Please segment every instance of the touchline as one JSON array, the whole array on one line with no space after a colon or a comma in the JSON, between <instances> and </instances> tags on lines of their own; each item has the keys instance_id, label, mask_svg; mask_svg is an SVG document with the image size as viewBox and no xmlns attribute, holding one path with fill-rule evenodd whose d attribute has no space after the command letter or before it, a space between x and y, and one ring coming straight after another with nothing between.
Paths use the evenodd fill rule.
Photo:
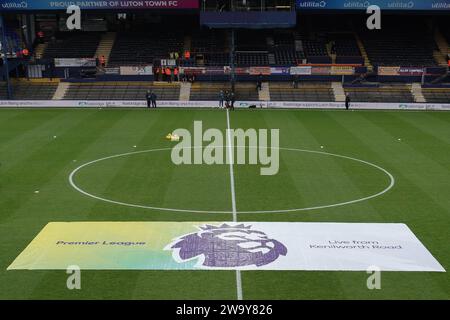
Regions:
<instances>
[{"instance_id":1,"label":"touchline","mask_svg":"<svg viewBox=\"0 0 450 320\"><path fill-rule=\"evenodd\" d=\"M245 165L261 165L260 172L261 175L276 175L279 170L279 129L255 129L251 128L245 130L240 128L234 129L225 129L225 136L222 130L215 128L209 128L204 131L202 121L194 121L193 129L193 133L184 128L175 129L172 134L180 137L180 142L173 147L171 154L172 162L177 165L196 165L207 164L205 165L230 164Z\"/></svg>"}]
</instances>

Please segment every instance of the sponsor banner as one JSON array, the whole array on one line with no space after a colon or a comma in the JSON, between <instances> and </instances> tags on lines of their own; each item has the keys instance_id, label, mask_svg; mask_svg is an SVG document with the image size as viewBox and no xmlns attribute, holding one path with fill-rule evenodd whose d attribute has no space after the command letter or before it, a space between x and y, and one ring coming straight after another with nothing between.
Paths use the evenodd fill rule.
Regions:
<instances>
[{"instance_id":1,"label":"sponsor banner","mask_svg":"<svg viewBox=\"0 0 450 320\"><path fill-rule=\"evenodd\" d=\"M119 67L115 67L113 68L104 68L105 74L114 75L120 75L120 69Z\"/></svg>"},{"instance_id":2,"label":"sponsor banner","mask_svg":"<svg viewBox=\"0 0 450 320\"><path fill-rule=\"evenodd\" d=\"M389 76L422 76L424 73L426 69L425 69L421 67L385 67L382 66L378 67L378 75Z\"/></svg>"},{"instance_id":3,"label":"sponsor banner","mask_svg":"<svg viewBox=\"0 0 450 320\"><path fill-rule=\"evenodd\" d=\"M283 270L319 270L342 271L364 271L375 266L381 271L423 271L446 272L443 268L405 224L385 223L314 223L292 222L247 222L243 223L223 222L53 222L46 225L36 237L14 261L7 269L44 270L66 269L70 265L77 265L83 270Z\"/></svg>"},{"instance_id":4,"label":"sponsor banner","mask_svg":"<svg viewBox=\"0 0 450 320\"><path fill-rule=\"evenodd\" d=\"M152 65L148 65L146 66L121 66L120 69L120 75L153 75L153 67Z\"/></svg>"},{"instance_id":5,"label":"sponsor banner","mask_svg":"<svg viewBox=\"0 0 450 320\"><path fill-rule=\"evenodd\" d=\"M378 67L378 75L389 76L398 76L399 74L400 67L387 67L382 66Z\"/></svg>"},{"instance_id":6,"label":"sponsor banner","mask_svg":"<svg viewBox=\"0 0 450 320\"><path fill-rule=\"evenodd\" d=\"M224 67L207 67L205 71L205 74L208 75L223 75L225 74Z\"/></svg>"},{"instance_id":7,"label":"sponsor banner","mask_svg":"<svg viewBox=\"0 0 450 320\"><path fill-rule=\"evenodd\" d=\"M313 66L312 69L312 75L330 75L331 73L331 67L327 66Z\"/></svg>"},{"instance_id":8,"label":"sponsor banner","mask_svg":"<svg viewBox=\"0 0 450 320\"><path fill-rule=\"evenodd\" d=\"M267 102L267 107L270 108L294 109L341 109L346 107L342 104L344 103L328 102L277 102L269 101L271 102Z\"/></svg>"},{"instance_id":9,"label":"sponsor banner","mask_svg":"<svg viewBox=\"0 0 450 320\"><path fill-rule=\"evenodd\" d=\"M400 76L421 76L424 74L425 70L424 68L412 67L400 67L398 72Z\"/></svg>"},{"instance_id":10,"label":"sponsor banner","mask_svg":"<svg viewBox=\"0 0 450 320\"><path fill-rule=\"evenodd\" d=\"M290 74L293 75L311 75L312 73L312 67L310 66L299 66L297 67L291 67L290 70Z\"/></svg>"},{"instance_id":11,"label":"sponsor banner","mask_svg":"<svg viewBox=\"0 0 450 320\"><path fill-rule=\"evenodd\" d=\"M249 73L249 68L243 67L236 67L235 69L235 73L238 75L248 75ZM229 70L225 70L229 73L231 73L231 68L230 66Z\"/></svg>"},{"instance_id":12,"label":"sponsor banner","mask_svg":"<svg viewBox=\"0 0 450 320\"><path fill-rule=\"evenodd\" d=\"M1 10L13 10L17 11L32 10L66 10L71 5L78 5L83 10L115 10L113 9L122 10L149 9L195 9L199 8L199 0L155 0L113 1L63 1L41 0L0 0Z\"/></svg>"},{"instance_id":13,"label":"sponsor banner","mask_svg":"<svg viewBox=\"0 0 450 320\"><path fill-rule=\"evenodd\" d=\"M351 66L332 66L331 69L331 75L353 75L355 72L355 67Z\"/></svg>"},{"instance_id":14,"label":"sponsor banner","mask_svg":"<svg viewBox=\"0 0 450 320\"><path fill-rule=\"evenodd\" d=\"M206 68L204 67L180 67L180 72L181 74L194 75L198 75L205 74L206 72Z\"/></svg>"},{"instance_id":15,"label":"sponsor banner","mask_svg":"<svg viewBox=\"0 0 450 320\"><path fill-rule=\"evenodd\" d=\"M139 107L147 107L145 100L0 100L0 107L14 107L33 108L60 107L103 108L116 107L125 108L130 107L134 108ZM292 109L345 109L344 102L312 102L290 101L281 102L275 101L238 101L234 105L238 108L247 108L252 105L254 105L259 108ZM352 109L367 109L390 110L429 110L450 111L450 104L414 103L364 103L354 102L350 104ZM218 101L166 101L162 100L157 102L158 107L183 108L189 107L202 108L210 108L218 105Z\"/></svg>"},{"instance_id":16,"label":"sponsor banner","mask_svg":"<svg viewBox=\"0 0 450 320\"><path fill-rule=\"evenodd\" d=\"M325 1L319 0L296 0L297 8L300 10L336 10L340 9L345 10L366 10L369 5L376 5L385 10L399 10L403 11L414 10L432 11L437 10L450 10L450 0L373 0L369 1L355 0L329 0Z\"/></svg>"},{"instance_id":17,"label":"sponsor banner","mask_svg":"<svg viewBox=\"0 0 450 320\"><path fill-rule=\"evenodd\" d=\"M94 58L56 58L54 59L55 67L96 67L96 59Z\"/></svg>"},{"instance_id":18,"label":"sponsor banner","mask_svg":"<svg viewBox=\"0 0 450 320\"><path fill-rule=\"evenodd\" d=\"M249 74L252 75L261 75L259 74L266 75L271 75L271 68L269 67L250 67L248 71Z\"/></svg>"},{"instance_id":19,"label":"sponsor banner","mask_svg":"<svg viewBox=\"0 0 450 320\"><path fill-rule=\"evenodd\" d=\"M270 70L271 74L274 75L289 75L290 73L290 68L288 67L271 67Z\"/></svg>"}]
</instances>

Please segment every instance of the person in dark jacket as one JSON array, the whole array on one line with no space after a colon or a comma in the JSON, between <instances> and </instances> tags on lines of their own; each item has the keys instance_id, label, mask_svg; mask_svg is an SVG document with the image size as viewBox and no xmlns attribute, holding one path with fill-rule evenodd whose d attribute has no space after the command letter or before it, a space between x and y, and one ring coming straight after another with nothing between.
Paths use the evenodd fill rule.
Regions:
<instances>
[{"instance_id":1,"label":"person in dark jacket","mask_svg":"<svg viewBox=\"0 0 450 320\"><path fill-rule=\"evenodd\" d=\"M235 96L234 92L231 92L230 95L230 102L231 102L230 106L231 110L234 110Z\"/></svg>"},{"instance_id":2,"label":"person in dark jacket","mask_svg":"<svg viewBox=\"0 0 450 320\"><path fill-rule=\"evenodd\" d=\"M152 92L151 97L151 104L153 108L156 108L157 106L157 98L156 94Z\"/></svg>"},{"instance_id":3,"label":"person in dark jacket","mask_svg":"<svg viewBox=\"0 0 450 320\"><path fill-rule=\"evenodd\" d=\"M224 106L225 95L222 89L219 94L219 108L223 108Z\"/></svg>"},{"instance_id":4,"label":"person in dark jacket","mask_svg":"<svg viewBox=\"0 0 450 320\"><path fill-rule=\"evenodd\" d=\"M257 90L260 90L258 91L262 90L262 80L263 82L262 74L260 73L257 79L257 87L256 85Z\"/></svg>"},{"instance_id":5,"label":"person in dark jacket","mask_svg":"<svg viewBox=\"0 0 450 320\"><path fill-rule=\"evenodd\" d=\"M152 104L152 96L153 94L149 89L146 94L147 108L150 108Z\"/></svg>"},{"instance_id":6,"label":"person in dark jacket","mask_svg":"<svg viewBox=\"0 0 450 320\"><path fill-rule=\"evenodd\" d=\"M230 94L228 90L224 92L226 93L224 95L225 101L225 107L227 110L230 106Z\"/></svg>"},{"instance_id":7,"label":"person in dark jacket","mask_svg":"<svg viewBox=\"0 0 450 320\"><path fill-rule=\"evenodd\" d=\"M346 94L345 101L345 106L346 110L349 110L351 101L351 99L349 95L350 94Z\"/></svg>"}]
</instances>

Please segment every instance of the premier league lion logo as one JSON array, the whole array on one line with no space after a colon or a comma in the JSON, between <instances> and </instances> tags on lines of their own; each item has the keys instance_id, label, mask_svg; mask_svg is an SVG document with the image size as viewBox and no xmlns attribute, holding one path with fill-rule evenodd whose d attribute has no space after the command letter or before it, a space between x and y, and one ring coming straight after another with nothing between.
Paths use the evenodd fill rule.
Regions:
<instances>
[{"instance_id":1,"label":"premier league lion logo","mask_svg":"<svg viewBox=\"0 0 450 320\"><path fill-rule=\"evenodd\" d=\"M270 238L263 232L251 229L252 226L223 224L219 226L207 225L200 227L198 232L184 235L176 239L164 249L167 250L172 250L172 256L179 263L198 258L197 266L225 268L230 268L247 266L251 265L260 266L266 265L278 259L279 255L286 256L287 252L287 248L280 242Z\"/></svg>"}]
</instances>

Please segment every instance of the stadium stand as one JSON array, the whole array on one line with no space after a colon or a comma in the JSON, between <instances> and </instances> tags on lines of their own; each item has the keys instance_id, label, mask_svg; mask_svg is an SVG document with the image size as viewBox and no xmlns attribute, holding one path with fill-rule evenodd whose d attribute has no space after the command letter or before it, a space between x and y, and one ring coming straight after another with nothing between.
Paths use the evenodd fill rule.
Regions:
<instances>
[{"instance_id":1,"label":"stadium stand","mask_svg":"<svg viewBox=\"0 0 450 320\"><path fill-rule=\"evenodd\" d=\"M450 88L422 88L422 93L428 103L450 103Z\"/></svg>"},{"instance_id":2,"label":"stadium stand","mask_svg":"<svg viewBox=\"0 0 450 320\"><path fill-rule=\"evenodd\" d=\"M211 83L202 83L198 82L193 84L191 88L190 100L196 101L217 101L219 97L219 93L222 89L225 93L226 90L230 90L230 84L225 82ZM237 83L235 89L235 94L236 100L258 101L258 93L254 84L252 83Z\"/></svg>"},{"instance_id":3,"label":"stadium stand","mask_svg":"<svg viewBox=\"0 0 450 320\"><path fill-rule=\"evenodd\" d=\"M179 32L172 32L152 31L144 32L140 32L121 32L117 33L116 39L109 58L109 67L144 65L152 64L155 59L164 59L169 58L169 52L177 52L180 54L184 47L184 35Z\"/></svg>"},{"instance_id":4,"label":"stadium stand","mask_svg":"<svg viewBox=\"0 0 450 320\"><path fill-rule=\"evenodd\" d=\"M101 38L101 33L93 32L60 32L48 44L43 56L44 59L65 58L92 58L94 57Z\"/></svg>"},{"instance_id":5,"label":"stadium stand","mask_svg":"<svg viewBox=\"0 0 450 320\"><path fill-rule=\"evenodd\" d=\"M384 19L382 30L364 30L360 35L370 60L373 65L384 66L405 66L420 67L433 66L437 65L432 53L436 47L432 33L422 20L414 22L405 21L405 23L391 19Z\"/></svg>"},{"instance_id":6,"label":"stadium stand","mask_svg":"<svg viewBox=\"0 0 450 320\"><path fill-rule=\"evenodd\" d=\"M310 39L302 40L302 44L305 55L309 63L332 63L331 58L328 54L326 46L326 42L324 40Z\"/></svg>"},{"instance_id":7,"label":"stadium stand","mask_svg":"<svg viewBox=\"0 0 450 320\"><path fill-rule=\"evenodd\" d=\"M390 85L381 85L377 87L344 87L345 92L348 94L353 102L390 102L413 103L414 99L409 86L404 84L392 84Z\"/></svg>"},{"instance_id":8,"label":"stadium stand","mask_svg":"<svg viewBox=\"0 0 450 320\"><path fill-rule=\"evenodd\" d=\"M427 18L419 17L403 18L384 16L382 30L370 31L355 27L358 22L356 17L329 16L322 17L304 17L294 29L266 29L236 30L236 67L269 66L290 67L305 63L312 64L353 64L370 66L410 66L414 67L443 65L442 61L438 63L435 56L436 50L440 49L441 56L445 57L444 51L440 47ZM138 77L121 78L119 66L158 65L160 59L168 59L171 52L179 52L180 66L216 66L210 73L201 71L190 91L190 100L217 100L219 90L229 90L228 75L221 72L221 67L230 65L230 35L228 31L202 28L188 19L161 29L163 22L148 22L146 16L142 16L125 27L113 26L110 30L115 36L108 61L109 73L98 73L96 69L86 70L73 68L67 76L61 68L50 75L48 61L43 67L43 77L76 77L91 72L90 76L106 82L71 83L64 99L144 99L146 89L153 89L161 100L179 100L179 84L152 84L141 82L126 82L131 80L144 81ZM318 74L306 75L299 84L299 88L293 88L286 68L279 68L275 76L264 76L264 81L269 81L270 99L274 101L334 101L333 91L329 81L340 81L335 74ZM95 56L104 32L56 32L46 34L42 57L49 60L56 58L83 58ZM409 86L405 84L404 85L347 86L344 91L349 93L353 101L370 102L414 102ZM51 99L55 85L50 82L48 90L44 82L40 84L13 83L14 99ZM259 95L256 89L256 77L247 70L241 68L236 85L236 100L258 100ZM359 76L359 82L375 81L420 82L419 76L397 75L382 77L369 69L369 72L358 70L355 77L346 74L343 80L349 83ZM448 102L448 89L424 89L424 95L429 102ZM19 49L21 40L14 28L8 27L6 31L8 47ZM19 68L13 63L21 59L9 59L12 68L11 77L26 77L26 63ZM433 28L438 28L443 38L450 42L450 29L447 20L443 20ZM427 76L425 81L448 82L441 69ZM186 50L191 51L191 59L184 59L182 53ZM6 89L3 83L0 87L2 98L6 96ZM185 22L187 27L180 32L175 30ZM173 21L173 17L167 17L167 21ZM322 79L323 83L313 82ZM151 81L151 74L146 77Z\"/></svg>"},{"instance_id":9,"label":"stadium stand","mask_svg":"<svg viewBox=\"0 0 450 320\"><path fill-rule=\"evenodd\" d=\"M41 82L17 81L12 81L13 100L51 100L53 96L56 91L58 84L57 82ZM7 88L5 82L0 82L0 99L7 99Z\"/></svg>"},{"instance_id":10,"label":"stadium stand","mask_svg":"<svg viewBox=\"0 0 450 320\"><path fill-rule=\"evenodd\" d=\"M180 88L178 84L169 84L165 83L157 84L150 84L147 82L100 82L96 83L71 83L64 97L65 100L145 100L145 96L148 89L154 92L159 100L179 100Z\"/></svg>"},{"instance_id":11,"label":"stadium stand","mask_svg":"<svg viewBox=\"0 0 450 320\"><path fill-rule=\"evenodd\" d=\"M439 24L439 29L440 31L447 41L447 42L450 46L450 24L448 21L448 19L444 20Z\"/></svg>"},{"instance_id":12,"label":"stadium stand","mask_svg":"<svg viewBox=\"0 0 450 320\"><path fill-rule=\"evenodd\" d=\"M273 101L296 101L319 102L327 102L334 101L334 96L332 88L331 83L327 82L301 82L298 84L298 88L294 88L291 83L285 82L270 82L270 99Z\"/></svg>"},{"instance_id":13,"label":"stadium stand","mask_svg":"<svg viewBox=\"0 0 450 320\"><path fill-rule=\"evenodd\" d=\"M340 64L364 64L364 60L362 56L355 37L354 34L348 33L342 33L338 34L331 34L330 39L334 45L332 48L332 53L336 55L336 59L335 63Z\"/></svg>"},{"instance_id":14,"label":"stadium stand","mask_svg":"<svg viewBox=\"0 0 450 320\"><path fill-rule=\"evenodd\" d=\"M291 66L299 64L305 58L304 51L297 51L295 47L295 41L294 37L292 33L274 33L272 40L272 45L269 50L269 61L270 65L281 66Z\"/></svg>"},{"instance_id":15,"label":"stadium stand","mask_svg":"<svg viewBox=\"0 0 450 320\"><path fill-rule=\"evenodd\" d=\"M236 33L236 62L237 66L265 66L269 65L268 52L267 33L260 30L242 30Z\"/></svg>"},{"instance_id":16,"label":"stadium stand","mask_svg":"<svg viewBox=\"0 0 450 320\"><path fill-rule=\"evenodd\" d=\"M5 47L7 54L8 57L12 56L16 56L17 54L23 47L21 40L17 32L17 31L12 28L6 28L5 31L6 46Z\"/></svg>"},{"instance_id":17,"label":"stadium stand","mask_svg":"<svg viewBox=\"0 0 450 320\"><path fill-rule=\"evenodd\" d=\"M205 64L207 66L226 66L230 64L230 54L228 53L206 53L204 54Z\"/></svg>"},{"instance_id":18,"label":"stadium stand","mask_svg":"<svg viewBox=\"0 0 450 320\"><path fill-rule=\"evenodd\" d=\"M180 62L184 66L202 65L209 66L220 66L229 65L229 50L226 46L226 38L223 32L215 30L199 30L192 33L190 38L191 42L190 48L193 58L190 62L184 59Z\"/></svg>"}]
</instances>

